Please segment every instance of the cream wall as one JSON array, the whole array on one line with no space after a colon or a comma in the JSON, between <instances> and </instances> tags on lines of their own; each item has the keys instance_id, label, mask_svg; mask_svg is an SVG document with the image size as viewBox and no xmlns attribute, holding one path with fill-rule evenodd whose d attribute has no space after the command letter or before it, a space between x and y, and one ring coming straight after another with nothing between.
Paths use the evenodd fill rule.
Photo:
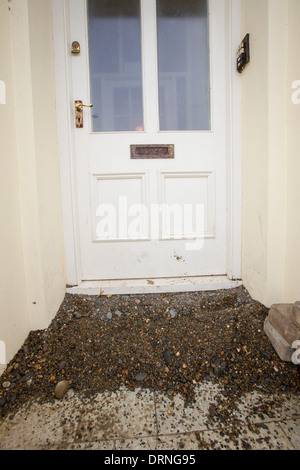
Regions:
<instances>
[{"instance_id":1,"label":"cream wall","mask_svg":"<svg viewBox=\"0 0 300 470\"><path fill-rule=\"evenodd\" d=\"M299 182L300 174L300 58L299 54L300 40L300 0L289 0L289 12L288 55L287 82L289 91L289 95L298 90L296 97L298 101L298 104L293 103L292 99L288 96L287 115L287 172L286 176L287 186L286 200L287 204L286 235L285 283L285 302L293 302L295 299L300 300L300 186ZM299 81L297 90L290 88L295 81Z\"/></svg>"},{"instance_id":2,"label":"cream wall","mask_svg":"<svg viewBox=\"0 0 300 470\"><path fill-rule=\"evenodd\" d=\"M9 26L9 13L6 1L0 0L0 79L5 83L6 97L2 96L0 103L0 214L1 229L0 234L0 339L5 347L5 355L10 359L29 331L30 320L28 314L25 281L25 276L22 241L20 206L18 183L19 178L14 115L10 33ZM1 362L5 363L6 357L0 357L0 370Z\"/></svg>"},{"instance_id":3,"label":"cream wall","mask_svg":"<svg viewBox=\"0 0 300 470\"><path fill-rule=\"evenodd\" d=\"M0 321L0 340L5 342L8 361L26 338L28 331L47 327L55 314L65 294L64 256L63 245L59 167L56 124L55 91L51 5L51 0L0 0L0 32L1 36L0 63L0 79L7 83L7 104L0 105L1 119L0 133L1 139L1 209L0 260L1 264Z\"/></svg>"},{"instance_id":4,"label":"cream wall","mask_svg":"<svg viewBox=\"0 0 300 470\"><path fill-rule=\"evenodd\" d=\"M242 274L243 282L253 296L268 306L277 302L293 302L300 299L299 280L299 267L300 261L298 240L300 235L299 226L299 191L296 181L296 175L299 168L297 153L299 138L297 134L297 117L299 122L299 108L291 104L291 84L298 74L300 80L297 46L299 35L299 0L243 0L242 8L243 24L243 33L250 33L251 49L251 62L242 74L242 148L243 170L243 192L242 211L243 217L242 240Z\"/></svg>"}]
</instances>

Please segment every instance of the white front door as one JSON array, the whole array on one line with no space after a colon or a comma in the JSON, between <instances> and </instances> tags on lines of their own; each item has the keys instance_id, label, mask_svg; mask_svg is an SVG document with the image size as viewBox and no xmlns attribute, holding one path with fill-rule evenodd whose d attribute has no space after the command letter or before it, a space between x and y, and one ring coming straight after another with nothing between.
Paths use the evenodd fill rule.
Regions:
<instances>
[{"instance_id":1,"label":"white front door","mask_svg":"<svg viewBox=\"0 0 300 470\"><path fill-rule=\"evenodd\" d=\"M80 44L80 53L72 55L72 84L75 135L77 216L82 280L153 278L226 274L226 252L227 238L226 217L227 197L226 155L227 141L225 14L225 0L71 0L70 5L70 38ZM82 107L83 127L75 128L75 103L78 99L87 105L93 103L93 108Z\"/></svg>"}]
</instances>

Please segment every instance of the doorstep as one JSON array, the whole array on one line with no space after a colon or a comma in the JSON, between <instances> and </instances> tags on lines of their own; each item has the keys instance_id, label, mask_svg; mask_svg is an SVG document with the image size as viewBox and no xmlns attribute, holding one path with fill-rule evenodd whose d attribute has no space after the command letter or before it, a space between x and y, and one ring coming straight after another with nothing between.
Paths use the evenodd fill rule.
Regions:
<instances>
[{"instance_id":1,"label":"doorstep","mask_svg":"<svg viewBox=\"0 0 300 470\"><path fill-rule=\"evenodd\" d=\"M242 280L231 280L226 276L208 276L190 277L168 278L136 279L114 280L92 281L84 281L76 286L71 286L67 288L66 292L72 294L97 295L101 294L106 295L146 294L155 293L205 291L209 291L225 289L231 289L242 285Z\"/></svg>"}]
</instances>

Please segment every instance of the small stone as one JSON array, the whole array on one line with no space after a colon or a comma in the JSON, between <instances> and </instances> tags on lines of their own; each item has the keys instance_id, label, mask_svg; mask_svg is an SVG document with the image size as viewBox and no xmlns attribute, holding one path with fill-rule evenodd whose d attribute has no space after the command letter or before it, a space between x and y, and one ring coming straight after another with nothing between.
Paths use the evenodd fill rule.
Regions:
<instances>
[{"instance_id":1,"label":"small stone","mask_svg":"<svg viewBox=\"0 0 300 470\"><path fill-rule=\"evenodd\" d=\"M110 312L109 311L106 315L107 320L111 320L112 318L112 313Z\"/></svg>"},{"instance_id":2,"label":"small stone","mask_svg":"<svg viewBox=\"0 0 300 470\"><path fill-rule=\"evenodd\" d=\"M172 317L174 318L176 316L176 312L172 309L170 310L169 310L168 314Z\"/></svg>"},{"instance_id":3,"label":"small stone","mask_svg":"<svg viewBox=\"0 0 300 470\"><path fill-rule=\"evenodd\" d=\"M3 381L2 387L6 389L7 389L11 386L11 382L9 381L5 381L4 383Z\"/></svg>"},{"instance_id":4,"label":"small stone","mask_svg":"<svg viewBox=\"0 0 300 470\"><path fill-rule=\"evenodd\" d=\"M147 373L140 373L136 375L135 378L136 380L140 382L141 381L145 380L147 377Z\"/></svg>"},{"instance_id":5,"label":"small stone","mask_svg":"<svg viewBox=\"0 0 300 470\"><path fill-rule=\"evenodd\" d=\"M270 360L272 359L272 356L268 353L264 351L261 351L260 354L261 357L265 359Z\"/></svg>"},{"instance_id":6,"label":"small stone","mask_svg":"<svg viewBox=\"0 0 300 470\"><path fill-rule=\"evenodd\" d=\"M79 313L75 313L74 315L76 319L80 319L82 315Z\"/></svg>"},{"instance_id":7,"label":"small stone","mask_svg":"<svg viewBox=\"0 0 300 470\"><path fill-rule=\"evenodd\" d=\"M135 299L135 304L139 305L141 303L140 299Z\"/></svg>"},{"instance_id":8,"label":"small stone","mask_svg":"<svg viewBox=\"0 0 300 470\"><path fill-rule=\"evenodd\" d=\"M122 315L122 312L118 310L116 310L115 313L115 315L120 316Z\"/></svg>"},{"instance_id":9,"label":"small stone","mask_svg":"<svg viewBox=\"0 0 300 470\"><path fill-rule=\"evenodd\" d=\"M56 386L54 392L54 394L57 399L61 399L66 393L69 387L69 381L65 380L61 380Z\"/></svg>"},{"instance_id":10,"label":"small stone","mask_svg":"<svg viewBox=\"0 0 300 470\"><path fill-rule=\"evenodd\" d=\"M210 418L211 416L211 418L215 416L216 412L216 406L212 404L209 406L208 413Z\"/></svg>"},{"instance_id":11,"label":"small stone","mask_svg":"<svg viewBox=\"0 0 300 470\"><path fill-rule=\"evenodd\" d=\"M67 362L66 361L62 361L59 365L59 370L61 371L66 368L67 364Z\"/></svg>"},{"instance_id":12,"label":"small stone","mask_svg":"<svg viewBox=\"0 0 300 470\"><path fill-rule=\"evenodd\" d=\"M171 352L172 351L168 350L164 352L164 360L166 365L168 366L172 363L172 359Z\"/></svg>"}]
</instances>

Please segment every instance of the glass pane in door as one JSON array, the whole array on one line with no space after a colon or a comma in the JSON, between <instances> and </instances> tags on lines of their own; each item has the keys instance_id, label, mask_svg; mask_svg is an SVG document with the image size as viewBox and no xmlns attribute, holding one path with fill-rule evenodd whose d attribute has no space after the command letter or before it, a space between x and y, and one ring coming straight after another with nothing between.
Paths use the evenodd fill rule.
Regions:
<instances>
[{"instance_id":1,"label":"glass pane in door","mask_svg":"<svg viewBox=\"0 0 300 470\"><path fill-rule=\"evenodd\" d=\"M143 114L142 68L141 51L141 33L140 0L88 0L88 21L91 101L94 105L92 109L92 132L140 131L144 130Z\"/></svg>"},{"instance_id":2,"label":"glass pane in door","mask_svg":"<svg viewBox=\"0 0 300 470\"><path fill-rule=\"evenodd\" d=\"M209 59L208 10L208 0L157 0L157 36L158 58L159 106L160 130L180 131L185 130L210 130L210 82Z\"/></svg>"}]
</instances>

